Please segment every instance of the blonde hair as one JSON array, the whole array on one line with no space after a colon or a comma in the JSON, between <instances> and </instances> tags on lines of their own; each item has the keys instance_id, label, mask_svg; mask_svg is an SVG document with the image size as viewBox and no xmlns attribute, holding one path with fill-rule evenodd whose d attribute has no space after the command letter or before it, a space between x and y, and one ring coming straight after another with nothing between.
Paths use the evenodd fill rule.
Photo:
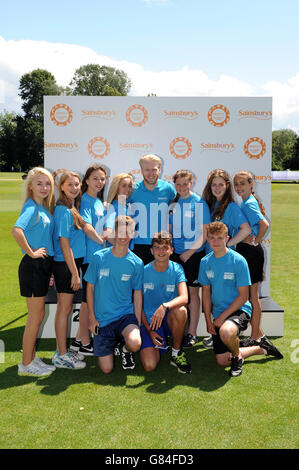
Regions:
<instances>
[{"instance_id":1,"label":"blonde hair","mask_svg":"<svg viewBox=\"0 0 299 470\"><path fill-rule=\"evenodd\" d=\"M80 230L85 226L85 222L79 213L81 200L81 190L74 202L73 206L71 202L67 197L63 190L62 191L62 186L69 177L75 177L81 182L80 176L75 172L71 171L67 171L61 174L58 185L59 196L56 205L63 205L67 207L71 212L73 217L73 221L75 228Z\"/></svg>"},{"instance_id":2,"label":"blonde hair","mask_svg":"<svg viewBox=\"0 0 299 470\"><path fill-rule=\"evenodd\" d=\"M25 181L24 196L24 200L23 205L30 198L35 202L36 202L33 197L32 184L33 179L39 174L41 174L48 177L51 187L50 191L47 197L43 200L42 205L53 215L55 204L54 181L52 174L46 169L42 167L33 167L28 173ZM39 219L40 215L38 212L38 217L37 222Z\"/></svg>"},{"instance_id":3,"label":"blonde hair","mask_svg":"<svg viewBox=\"0 0 299 470\"><path fill-rule=\"evenodd\" d=\"M162 163L161 158L156 155L152 154L147 154L149 155L145 155L140 158L139 163L139 164L141 168L144 162L152 161L156 163L159 167L160 169L161 167Z\"/></svg>"},{"instance_id":4,"label":"blonde hair","mask_svg":"<svg viewBox=\"0 0 299 470\"><path fill-rule=\"evenodd\" d=\"M121 173L116 175L115 175L112 180L109 189L107 199L107 203L111 204L116 197L118 192L119 185L122 180L126 178L129 178L131 181L133 186L133 179L132 175L125 173Z\"/></svg>"},{"instance_id":5,"label":"blonde hair","mask_svg":"<svg viewBox=\"0 0 299 470\"><path fill-rule=\"evenodd\" d=\"M254 196L258 203L262 214L263 215L265 216L265 211L263 207L255 193L253 189L254 181L254 176L247 170L241 170L234 175L233 180L234 181L236 177L240 177L245 179L250 184L252 184L252 189L251 194Z\"/></svg>"}]
</instances>

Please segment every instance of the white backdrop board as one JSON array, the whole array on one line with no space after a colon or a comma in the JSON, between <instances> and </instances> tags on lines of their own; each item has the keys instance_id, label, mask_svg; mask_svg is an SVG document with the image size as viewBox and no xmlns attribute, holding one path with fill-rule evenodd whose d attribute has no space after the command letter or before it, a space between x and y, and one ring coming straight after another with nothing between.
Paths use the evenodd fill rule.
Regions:
<instances>
[{"instance_id":1,"label":"white backdrop board","mask_svg":"<svg viewBox=\"0 0 299 470\"><path fill-rule=\"evenodd\" d=\"M195 178L194 191L201 194L210 172L217 167L227 171L232 178L236 171L246 169L251 171L255 178L255 191L266 211L266 217L270 222L271 206L271 160L272 128L272 99L268 97L249 98L245 97L184 97L180 98L164 97L94 97L50 96L44 98L44 143L45 165L50 171L60 172L64 169L77 171L82 174L91 163L97 161L106 167L110 178L121 172L132 172L136 181L142 179L138 160L144 154L155 153L163 160L162 178L171 181L174 173L179 169L187 169L193 172ZM265 279L261 287L261 295L270 296L270 228L263 242L265 253ZM241 201L235 193L236 203Z\"/></svg>"}]
</instances>

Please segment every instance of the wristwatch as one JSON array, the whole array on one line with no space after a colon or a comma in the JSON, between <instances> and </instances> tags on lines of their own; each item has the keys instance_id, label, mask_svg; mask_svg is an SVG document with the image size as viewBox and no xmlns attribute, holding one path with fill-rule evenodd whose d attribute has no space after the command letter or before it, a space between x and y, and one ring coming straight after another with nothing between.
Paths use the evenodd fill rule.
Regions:
<instances>
[{"instance_id":1,"label":"wristwatch","mask_svg":"<svg viewBox=\"0 0 299 470\"><path fill-rule=\"evenodd\" d=\"M163 302L162 305L165 309L166 312L168 308Z\"/></svg>"}]
</instances>

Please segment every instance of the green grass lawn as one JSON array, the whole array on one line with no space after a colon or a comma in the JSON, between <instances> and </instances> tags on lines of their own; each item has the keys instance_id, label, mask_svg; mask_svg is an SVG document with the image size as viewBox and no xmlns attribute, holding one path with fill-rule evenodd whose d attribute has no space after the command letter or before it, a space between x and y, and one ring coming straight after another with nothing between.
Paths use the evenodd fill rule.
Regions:
<instances>
[{"instance_id":1,"label":"green grass lawn","mask_svg":"<svg viewBox=\"0 0 299 470\"><path fill-rule=\"evenodd\" d=\"M272 184L271 297L285 309L285 337L272 339L285 356L281 361L258 356L246 360L242 376L231 380L227 372L216 365L213 352L203 348L201 342L187 352L194 372L186 377L169 365L169 357L164 355L157 370L152 373L144 373L136 354L137 365L135 371L123 372L117 356L115 371L107 377L100 372L93 357L87 359L87 368L80 371L57 370L47 378L37 379L17 376L17 363L21 361L21 345L26 316L25 300L19 296L17 271L21 254L10 232L20 210L22 181L20 175L0 174L0 250L1 260L0 281L1 303L0 338L5 344L4 362L0 364L0 448L41 448L156 449L248 449L293 449L299 446L298 411L298 380L299 364L290 359L299 357L291 346L293 339L299 339L299 328L297 319L299 274L298 270L299 196L299 184ZM38 341L38 356L50 359L55 348L55 340L44 339ZM18 181L6 181L9 177Z\"/></svg>"}]
</instances>

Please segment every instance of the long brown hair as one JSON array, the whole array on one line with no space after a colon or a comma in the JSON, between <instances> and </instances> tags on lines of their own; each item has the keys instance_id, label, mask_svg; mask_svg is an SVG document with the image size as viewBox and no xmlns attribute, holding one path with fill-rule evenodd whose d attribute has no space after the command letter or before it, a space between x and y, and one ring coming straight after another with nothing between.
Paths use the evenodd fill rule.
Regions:
<instances>
[{"instance_id":1,"label":"long brown hair","mask_svg":"<svg viewBox=\"0 0 299 470\"><path fill-rule=\"evenodd\" d=\"M205 187L202 194L202 198L206 201L209 207L211 214L212 220L222 220L225 211L228 205L232 202L234 202L233 191L232 183L228 174L225 170L221 169L215 169L209 176ZM217 200L215 196L212 193L212 188L211 190L212 183L215 177L219 177L223 178L226 184L226 190L224 195L222 199L219 203L215 211L214 211Z\"/></svg>"},{"instance_id":2,"label":"long brown hair","mask_svg":"<svg viewBox=\"0 0 299 470\"><path fill-rule=\"evenodd\" d=\"M60 177L58 186L59 196L57 200L56 205L63 205L67 207L71 212L73 217L73 221L75 228L80 230L85 226L85 222L79 213L81 200L81 190L74 202L73 206L72 203L67 197L63 190L62 191L62 186L68 178L72 177L76 177L81 182L80 176L76 172L70 171L66 171Z\"/></svg>"},{"instance_id":3,"label":"long brown hair","mask_svg":"<svg viewBox=\"0 0 299 470\"><path fill-rule=\"evenodd\" d=\"M99 170L103 172L106 178L107 176L107 172L105 168L99 164L97 163L96 163L88 167L83 178L82 182L81 191L83 195L88 189L88 185L86 181L88 180L91 174L95 171ZM102 189L98 192L97 196L103 203L104 199L104 195L105 187L106 183L105 183Z\"/></svg>"}]
</instances>

